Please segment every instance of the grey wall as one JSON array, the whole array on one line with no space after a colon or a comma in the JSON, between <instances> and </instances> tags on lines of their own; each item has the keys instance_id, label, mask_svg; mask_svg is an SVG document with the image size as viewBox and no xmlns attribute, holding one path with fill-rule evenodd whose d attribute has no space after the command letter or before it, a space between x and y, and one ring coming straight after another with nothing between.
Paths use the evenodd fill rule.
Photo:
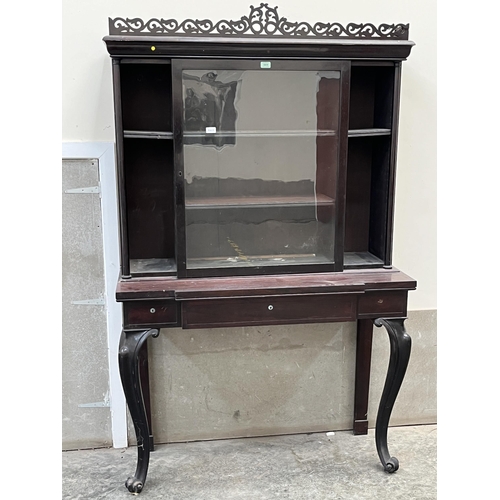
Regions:
<instances>
[{"instance_id":1,"label":"grey wall","mask_svg":"<svg viewBox=\"0 0 500 500\"><path fill-rule=\"evenodd\" d=\"M99 194L70 194L65 191L77 188L98 186L98 160L63 160L62 165L62 301L62 449L70 449L112 445L109 400L109 382L105 305L79 305L72 302L103 298L104 288L103 244L101 222L101 208Z\"/></svg>"},{"instance_id":2,"label":"grey wall","mask_svg":"<svg viewBox=\"0 0 500 500\"><path fill-rule=\"evenodd\" d=\"M424 310L422 311L410 311L405 325L407 331L412 338L412 352L407 372L399 395L394 407L390 425L403 425L437 423L437 310ZM389 343L387 334L383 328L374 328L374 342L372 352L372 368L373 372L370 390L369 409L369 427L374 427L380 397L385 379L389 357Z\"/></svg>"},{"instance_id":3,"label":"grey wall","mask_svg":"<svg viewBox=\"0 0 500 500\"><path fill-rule=\"evenodd\" d=\"M155 440L162 443L192 440L348 429L352 429L355 347L355 323L336 324L323 324L202 330L163 329L159 338L150 340L150 368L152 375L153 423ZM407 374L393 412L391 425L435 423L437 419L436 402L436 311L411 311L405 327L413 340L412 354ZM386 375L389 353L389 340L384 328L374 328L372 375L368 418L370 427L374 427L379 401Z\"/></svg>"}]
</instances>

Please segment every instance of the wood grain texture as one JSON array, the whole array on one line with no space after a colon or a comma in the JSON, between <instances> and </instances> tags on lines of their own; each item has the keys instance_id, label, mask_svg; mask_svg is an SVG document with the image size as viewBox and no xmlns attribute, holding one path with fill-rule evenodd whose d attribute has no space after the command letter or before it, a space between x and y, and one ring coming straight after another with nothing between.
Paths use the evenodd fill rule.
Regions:
<instances>
[{"instance_id":1,"label":"wood grain texture","mask_svg":"<svg viewBox=\"0 0 500 500\"><path fill-rule=\"evenodd\" d=\"M310 296L292 296L212 299L190 300L182 301L182 328L201 328L269 325L297 324L340 321L353 321L356 317L356 294L328 295L317 294Z\"/></svg>"},{"instance_id":2,"label":"wood grain texture","mask_svg":"<svg viewBox=\"0 0 500 500\"><path fill-rule=\"evenodd\" d=\"M345 271L341 273L310 273L286 275L274 275L258 276L179 279L175 277L135 278L118 281L116 296L118 301L152 298L173 298L180 300L215 297L225 298L240 296L278 295L324 293L341 293L361 291L392 289L407 290L412 290L416 288L416 281L394 268L390 270L380 269L357 271Z\"/></svg>"}]
</instances>

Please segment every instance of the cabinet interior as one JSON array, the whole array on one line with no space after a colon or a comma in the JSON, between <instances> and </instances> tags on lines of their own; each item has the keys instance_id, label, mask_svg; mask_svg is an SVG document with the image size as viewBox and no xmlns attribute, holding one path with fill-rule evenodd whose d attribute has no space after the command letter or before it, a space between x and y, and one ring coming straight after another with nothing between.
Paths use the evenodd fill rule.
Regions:
<instances>
[{"instance_id":1,"label":"cabinet interior","mask_svg":"<svg viewBox=\"0 0 500 500\"><path fill-rule=\"evenodd\" d=\"M389 263L389 254L387 246L389 226L393 223L389 219L391 152L394 88L394 66L352 66L351 74L346 199L344 257L344 268L380 267Z\"/></svg>"},{"instance_id":2,"label":"cabinet interior","mask_svg":"<svg viewBox=\"0 0 500 500\"><path fill-rule=\"evenodd\" d=\"M169 63L157 64L138 64L122 62L120 72L122 116L123 129L125 134L132 131L149 132L153 131L166 132L172 132L171 67Z\"/></svg>"},{"instance_id":3,"label":"cabinet interior","mask_svg":"<svg viewBox=\"0 0 500 500\"><path fill-rule=\"evenodd\" d=\"M175 271L175 210L173 198L173 162L172 141L167 140L149 139L124 138L124 162L128 236L128 249L132 274L152 273L166 273Z\"/></svg>"},{"instance_id":4,"label":"cabinet interior","mask_svg":"<svg viewBox=\"0 0 500 500\"><path fill-rule=\"evenodd\" d=\"M221 239L227 246L227 254L239 259L239 265L246 266L240 255L255 255L247 261L249 266L287 265L286 253L293 249L294 264L321 264L333 261L332 247L327 245L323 249L321 240L327 241L332 234L335 215L335 179L326 165L336 152L326 137L313 137L317 154L317 184L312 187L290 184L290 193L273 185L273 181L225 179L212 189L210 183L212 179L198 179L186 188L184 195L186 218L183 236L193 243L185 256L193 269L225 266L216 260L221 256ZM124 243L127 247L131 276L176 275L176 222L173 128L172 68L169 60L135 62L130 59L120 63L120 82L123 142L123 167L127 238ZM344 268L379 267L390 264L389 233L392 229L389 211L394 89L394 64L383 65L351 66L344 236ZM268 133L269 137L258 138L241 136L240 141L254 142L256 146L267 145L266 141L281 141L291 152L294 141L306 141L307 137L274 137ZM318 129L329 120L321 103L331 83L325 80L318 92ZM301 240L317 238L316 254L300 253ZM241 214L256 225L240 223L235 213ZM239 248L235 241L246 242L246 249ZM279 263L276 254L284 255Z\"/></svg>"},{"instance_id":5,"label":"cabinet interior","mask_svg":"<svg viewBox=\"0 0 500 500\"><path fill-rule=\"evenodd\" d=\"M264 72L254 64L242 61L237 72L218 61L207 61L205 67L182 67L182 94L184 110L183 149L186 243L186 268L192 270L226 269L296 265L334 265L334 234L340 91L341 72L335 62L325 69L297 69L292 66Z\"/></svg>"},{"instance_id":6,"label":"cabinet interior","mask_svg":"<svg viewBox=\"0 0 500 500\"><path fill-rule=\"evenodd\" d=\"M175 251L175 217L172 132L171 71L170 64L144 64L122 63L120 74L123 134L123 162L126 216L128 254L130 261L130 273L137 276L154 274L159 275L176 274Z\"/></svg>"}]
</instances>

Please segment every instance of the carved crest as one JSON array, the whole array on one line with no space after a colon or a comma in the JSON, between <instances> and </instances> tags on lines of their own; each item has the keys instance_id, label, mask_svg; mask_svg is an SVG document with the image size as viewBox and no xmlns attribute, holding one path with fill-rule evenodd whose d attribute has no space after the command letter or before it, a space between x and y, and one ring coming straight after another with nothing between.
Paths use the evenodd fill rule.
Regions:
<instances>
[{"instance_id":1,"label":"carved crest","mask_svg":"<svg viewBox=\"0 0 500 500\"><path fill-rule=\"evenodd\" d=\"M250 14L235 21L221 20L215 23L207 19L199 20L187 19L181 22L171 19L155 18L145 21L139 18L121 18L109 19L109 35L168 36L220 36L257 37L308 38L372 39L389 39L408 40L409 24L382 24L377 27L370 23L363 24L349 23L345 27L339 23L328 23L318 22L313 25L306 22L292 22L278 15L278 7L271 7L266 3L261 3L259 7L250 6Z\"/></svg>"}]
</instances>

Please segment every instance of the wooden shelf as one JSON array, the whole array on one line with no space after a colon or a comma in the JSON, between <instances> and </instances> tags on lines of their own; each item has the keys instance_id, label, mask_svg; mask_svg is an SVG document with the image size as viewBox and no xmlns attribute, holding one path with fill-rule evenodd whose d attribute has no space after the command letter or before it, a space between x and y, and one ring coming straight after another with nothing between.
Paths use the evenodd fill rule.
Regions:
<instances>
[{"instance_id":1,"label":"wooden shelf","mask_svg":"<svg viewBox=\"0 0 500 500\"><path fill-rule=\"evenodd\" d=\"M258 208L286 207L317 206L334 206L334 200L323 194L319 194L315 196L271 196L233 197L192 198L186 200L186 209L192 210L201 209Z\"/></svg>"},{"instance_id":2,"label":"wooden shelf","mask_svg":"<svg viewBox=\"0 0 500 500\"><path fill-rule=\"evenodd\" d=\"M173 132L151 131L144 131L128 130L124 130L123 134L125 139L126 138L151 139L173 139Z\"/></svg>"},{"instance_id":3,"label":"wooden shelf","mask_svg":"<svg viewBox=\"0 0 500 500\"><path fill-rule=\"evenodd\" d=\"M176 274L176 261L172 258L153 258L149 259L131 259L130 264L130 271L133 276L146 276L150 275L167 276Z\"/></svg>"},{"instance_id":4,"label":"wooden shelf","mask_svg":"<svg viewBox=\"0 0 500 500\"><path fill-rule=\"evenodd\" d=\"M365 268L376 267L381 267L384 263L382 260L369 252L346 252L344 255L344 268L347 269Z\"/></svg>"},{"instance_id":5,"label":"wooden shelf","mask_svg":"<svg viewBox=\"0 0 500 500\"><path fill-rule=\"evenodd\" d=\"M225 268L243 267L266 266L292 265L303 264L309 265L314 264L333 264L333 261L322 255L310 254L282 254L280 255L256 255L240 257L238 256L231 256L215 258L188 258L187 263L188 269L200 269Z\"/></svg>"},{"instance_id":6,"label":"wooden shelf","mask_svg":"<svg viewBox=\"0 0 500 500\"><path fill-rule=\"evenodd\" d=\"M337 132L332 130L260 130L254 131L248 130L250 131L220 131L212 133L211 132L193 131L194 132L186 131L182 135L187 138L196 138L219 137L227 138L232 137L270 137L274 138L279 137L332 137L337 135Z\"/></svg>"},{"instance_id":7,"label":"wooden shelf","mask_svg":"<svg viewBox=\"0 0 500 500\"><path fill-rule=\"evenodd\" d=\"M391 129L383 128L370 128L366 129L352 129L348 131L348 137L352 138L359 137L385 136L391 135Z\"/></svg>"}]
</instances>

